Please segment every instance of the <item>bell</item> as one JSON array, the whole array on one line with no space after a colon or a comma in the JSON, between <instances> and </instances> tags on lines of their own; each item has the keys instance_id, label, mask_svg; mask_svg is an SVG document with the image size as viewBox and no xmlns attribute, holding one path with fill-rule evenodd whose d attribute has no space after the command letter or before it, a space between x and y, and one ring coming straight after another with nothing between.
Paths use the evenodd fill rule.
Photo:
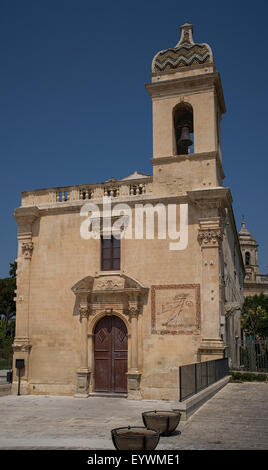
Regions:
<instances>
[{"instance_id":1,"label":"bell","mask_svg":"<svg viewBox=\"0 0 268 470\"><path fill-rule=\"evenodd\" d=\"M193 142L190 137L189 128L187 125L184 125L181 130L181 134L179 139L178 140L178 152L183 154L188 153L188 147L190 147L193 143Z\"/></svg>"}]
</instances>

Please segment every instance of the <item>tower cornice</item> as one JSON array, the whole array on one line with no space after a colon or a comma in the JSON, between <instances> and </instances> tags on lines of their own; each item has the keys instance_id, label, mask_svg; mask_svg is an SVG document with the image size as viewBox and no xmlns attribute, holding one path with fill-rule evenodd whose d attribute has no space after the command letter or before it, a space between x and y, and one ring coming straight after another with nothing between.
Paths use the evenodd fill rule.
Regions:
<instances>
[{"instance_id":1,"label":"tower cornice","mask_svg":"<svg viewBox=\"0 0 268 470\"><path fill-rule=\"evenodd\" d=\"M165 98L168 96L175 96L179 94L196 93L208 91L214 89L216 90L217 95L222 115L226 112L226 109L222 86L219 72L211 72L213 73L202 74L191 76L176 78L170 80L166 80L145 84L145 86L152 99L156 98L158 99Z\"/></svg>"}]
</instances>

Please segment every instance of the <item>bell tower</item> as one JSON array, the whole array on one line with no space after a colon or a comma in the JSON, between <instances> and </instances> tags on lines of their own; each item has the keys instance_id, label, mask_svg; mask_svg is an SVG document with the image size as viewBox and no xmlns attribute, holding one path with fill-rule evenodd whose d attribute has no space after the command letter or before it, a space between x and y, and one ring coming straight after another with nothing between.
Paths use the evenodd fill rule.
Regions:
<instances>
[{"instance_id":1,"label":"bell tower","mask_svg":"<svg viewBox=\"0 0 268 470\"><path fill-rule=\"evenodd\" d=\"M258 263L258 245L256 241L246 227L245 221L243 216L242 224L241 225L241 229L239 233L239 239L246 272L245 282L256 282L256 277L260 275Z\"/></svg>"},{"instance_id":2,"label":"bell tower","mask_svg":"<svg viewBox=\"0 0 268 470\"><path fill-rule=\"evenodd\" d=\"M162 193L178 193L189 190L221 186L224 176L221 159L220 123L222 114L226 112L220 77L215 67L213 55L210 46L204 43L196 44L193 39L193 28L191 24L186 23L180 27L181 33L179 41L175 47L163 50L157 53L153 59L152 66L151 83L145 85L152 99L153 109L153 156L152 161L154 169L154 185L161 188Z\"/></svg>"},{"instance_id":3,"label":"bell tower","mask_svg":"<svg viewBox=\"0 0 268 470\"><path fill-rule=\"evenodd\" d=\"M232 207L232 198L229 188L223 187L224 174L222 165L221 136L220 126L222 116L226 111L220 76L216 69L213 54L209 45L205 43L195 43L193 37L193 27L189 22L180 27L180 38L175 46L158 52L154 57L152 63L151 83L145 86L152 99L153 117L153 155L151 159L153 166L153 182L152 191L155 198L162 201L171 200L179 204L188 204L188 232L189 236L187 248L177 254L177 264L181 267L176 279L181 276L183 286L192 268L191 282L200 285L201 329L201 340L197 351L197 358L204 361L223 357L225 347L222 334L225 323L225 303L235 301L232 297L227 299L223 280L225 263L230 270L233 263L239 271L242 265L242 261ZM240 286L235 285L234 289L240 294ZM231 248L231 239L235 249Z\"/></svg>"}]
</instances>

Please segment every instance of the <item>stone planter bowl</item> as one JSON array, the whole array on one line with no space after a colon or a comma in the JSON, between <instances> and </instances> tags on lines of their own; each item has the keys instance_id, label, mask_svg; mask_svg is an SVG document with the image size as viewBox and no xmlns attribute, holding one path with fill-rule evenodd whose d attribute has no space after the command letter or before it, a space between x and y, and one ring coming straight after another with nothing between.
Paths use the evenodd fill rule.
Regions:
<instances>
[{"instance_id":1,"label":"stone planter bowl","mask_svg":"<svg viewBox=\"0 0 268 470\"><path fill-rule=\"evenodd\" d=\"M181 417L181 413L177 411L161 411L154 410L156 411L149 411L142 413L143 422L146 428L157 431L163 436L167 436L171 434L175 430L179 423Z\"/></svg>"},{"instance_id":2,"label":"stone planter bowl","mask_svg":"<svg viewBox=\"0 0 268 470\"><path fill-rule=\"evenodd\" d=\"M154 450L158 444L160 437L159 432L142 427L132 427L128 426L111 430L112 440L114 445L117 450Z\"/></svg>"}]
</instances>

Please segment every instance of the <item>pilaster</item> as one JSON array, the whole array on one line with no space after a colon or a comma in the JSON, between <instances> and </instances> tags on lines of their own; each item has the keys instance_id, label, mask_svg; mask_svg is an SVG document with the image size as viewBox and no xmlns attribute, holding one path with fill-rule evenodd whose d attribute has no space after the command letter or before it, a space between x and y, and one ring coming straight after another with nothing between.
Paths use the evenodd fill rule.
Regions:
<instances>
[{"instance_id":1,"label":"pilaster","mask_svg":"<svg viewBox=\"0 0 268 470\"><path fill-rule=\"evenodd\" d=\"M31 261L34 250L34 243L32 238L33 234L33 224L39 217L39 212L37 207L22 207L15 210L14 216L17 222L18 228L18 247L17 270L16 310L16 332L13 347L14 352L13 361L13 377L14 377L12 389L14 394L17 388L16 381L18 375L15 366L16 359L24 359L25 367L22 371L21 376L21 393L24 394L28 392L29 366L29 357L31 349L29 330L30 298Z\"/></svg>"},{"instance_id":2,"label":"pilaster","mask_svg":"<svg viewBox=\"0 0 268 470\"><path fill-rule=\"evenodd\" d=\"M128 399L141 399L140 384L141 374L139 370L139 359L138 355L139 351L138 338L138 328L139 308L137 299L130 299L128 302L128 311L130 320L131 328L131 367L127 373L128 383Z\"/></svg>"},{"instance_id":3,"label":"pilaster","mask_svg":"<svg viewBox=\"0 0 268 470\"><path fill-rule=\"evenodd\" d=\"M220 325L220 311L221 297L220 274L220 252L223 235L223 231L220 217L204 218L199 220L199 225L198 240L200 244L202 255L202 295L201 299L202 305L202 314L201 329L202 341L198 352L200 357L201 361L211 360L223 357L225 347L221 338Z\"/></svg>"},{"instance_id":4,"label":"pilaster","mask_svg":"<svg viewBox=\"0 0 268 470\"><path fill-rule=\"evenodd\" d=\"M75 397L83 398L87 398L89 395L90 371L88 367L88 326L89 308L87 299L88 295L87 293L80 293L79 297L80 299L79 312L80 314L81 332L80 342L81 346L80 367L77 371L77 391Z\"/></svg>"}]
</instances>

